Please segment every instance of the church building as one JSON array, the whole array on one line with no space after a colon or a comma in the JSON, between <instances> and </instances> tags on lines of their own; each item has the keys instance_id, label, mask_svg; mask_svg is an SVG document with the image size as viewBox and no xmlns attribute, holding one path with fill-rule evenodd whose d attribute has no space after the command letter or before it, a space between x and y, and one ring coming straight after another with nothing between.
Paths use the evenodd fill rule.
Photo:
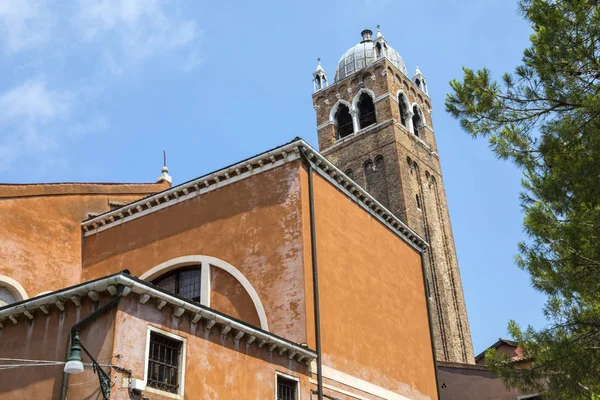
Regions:
<instances>
[{"instance_id":1,"label":"church building","mask_svg":"<svg viewBox=\"0 0 600 400\"><path fill-rule=\"evenodd\" d=\"M426 78L419 70L410 78L401 56L389 45L381 33L364 30L360 41L341 56L331 85L320 62L313 74L313 103L317 118L318 151L300 138L174 187L166 165L156 184L99 184L89 183L18 185L0 184L0 399L119 399L432 400L441 398L437 362L471 364L475 362L431 114Z\"/></svg>"}]
</instances>

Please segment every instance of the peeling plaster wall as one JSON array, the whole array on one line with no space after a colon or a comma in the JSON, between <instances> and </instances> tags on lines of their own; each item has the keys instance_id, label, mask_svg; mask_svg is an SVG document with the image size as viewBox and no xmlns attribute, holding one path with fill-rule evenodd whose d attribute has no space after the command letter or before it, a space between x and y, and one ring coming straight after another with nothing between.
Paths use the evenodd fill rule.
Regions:
<instances>
[{"instance_id":1,"label":"peeling plaster wall","mask_svg":"<svg viewBox=\"0 0 600 400\"><path fill-rule=\"evenodd\" d=\"M413 399L437 399L435 373L421 263L420 254L320 176L315 176L315 213L317 234L323 363L327 366Z\"/></svg>"},{"instance_id":2,"label":"peeling plaster wall","mask_svg":"<svg viewBox=\"0 0 600 400\"><path fill-rule=\"evenodd\" d=\"M265 309L271 332L298 343L306 343L304 292L304 279L302 267L302 232L299 170L301 162L295 161L179 203L85 238L83 250L83 279L87 280L99 277L128 268L134 276L139 276L158 264L181 256L192 255L209 255L223 260L234 266L247 278L258 293ZM225 302L216 301L215 309L230 315L236 315L243 307L238 302L236 308ZM249 317L248 323L255 323L254 317Z\"/></svg>"},{"instance_id":3,"label":"peeling plaster wall","mask_svg":"<svg viewBox=\"0 0 600 400\"><path fill-rule=\"evenodd\" d=\"M137 300L137 296L132 294L122 302L116 317L116 330L114 352L122 355L123 366L131 370L134 378L144 379L147 329L150 325L182 337L186 339L185 382L184 387L186 399L195 399L228 400L232 399L257 400L275 399L275 371L298 377L300 381L300 399L309 400L308 368L305 364L290 360L285 355L281 356L276 352L270 353L266 346L258 348L257 344L246 345L243 337L239 342L235 342L230 332L227 337L222 336L218 327L207 331L202 320L196 324L192 324L187 313L179 318L173 316L171 308L167 306L160 311L148 304L142 305ZM168 397L152 393L144 393L150 399L168 399ZM114 399L130 399L120 392L116 392Z\"/></svg>"},{"instance_id":4,"label":"peeling plaster wall","mask_svg":"<svg viewBox=\"0 0 600 400\"><path fill-rule=\"evenodd\" d=\"M0 331L0 356L8 358L59 361L64 361L68 334L71 327L98 308L99 304L83 298L81 308L69 302L63 312L51 306L48 316L37 310L32 321L21 315L18 324L14 325L8 320L4 321L4 327ZM41 366L0 370L0 400L29 399L58 399L60 395L63 365ZM99 362L105 364L118 361L112 358L113 333L113 322L116 309L103 315L81 330L80 335L81 342ZM68 395L69 399L102 399L98 389L98 379L88 366L83 373L70 376ZM105 295L100 304L104 304L108 299ZM90 361L84 354L84 362Z\"/></svg>"},{"instance_id":5,"label":"peeling plaster wall","mask_svg":"<svg viewBox=\"0 0 600 400\"><path fill-rule=\"evenodd\" d=\"M0 274L8 276L17 281L23 286L30 298L42 292L52 291L81 282L81 221L87 219L87 212L100 213L110 210L109 202L129 202L168 188L169 184L41 184L37 185L0 185Z\"/></svg>"}]
</instances>

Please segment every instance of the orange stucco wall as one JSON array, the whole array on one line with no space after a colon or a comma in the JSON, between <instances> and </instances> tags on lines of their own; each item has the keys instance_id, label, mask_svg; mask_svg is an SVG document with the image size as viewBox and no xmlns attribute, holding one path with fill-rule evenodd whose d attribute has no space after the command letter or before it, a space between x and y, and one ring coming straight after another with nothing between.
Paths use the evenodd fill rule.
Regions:
<instances>
[{"instance_id":1,"label":"orange stucco wall","mask_svg":"<svg viewBox=\"0 0 600 400\"><path fill-rule=\"evenodd\" d=\"M315 174L314 183L322 341L323 361L324 365L413 399L437 398L437 393L424 286L420 254L323 178ZM303 190L308 186L307 179L302 178Z\"/></svg>"},{"instance_id":2,"label":"orange stucco wall","mask_svg":"<svg viewBox=\"0 0 600 400\"><path fill-rule=\"evenodd\" d=\"M300 162L292 162L278 168L264 172L114 227L85 238L83 249L83 279L88 280L126 269L137 276L164 262L178 257L190 255L204 255L216 257L236 267L249 281L258 293L266 312L270 331L298 343L306 342L303 291L301 209L299 174ZM229 315L249 315L240 304L238 295L235 307L229 302L221 301L216 293L214 308ZM256 319L251 315L246 322L256 324Z\"/></svg>"},{"instance_id":3,"label":"orange stucco wall","mask_svg":"<svg viewBox=\"0 0 600 400\"><path fill-rule=\"evenodd\" d=\"M262 400L275 399L275 376L277 371L300 378L301 399L309 399L308 367L303 363L290 360L284 355L280 357L277 352L270 353L266 346L259 348L256 344L246 345L244 339L235 342L231 333L226 337L222 336L217 328L206 330L202 321L197 324L192 324L186 312L181 318L174 317L169 306L159 311L149 304L143 305L138 302L135 295L131 295L127 300L122 301L116 317L116 330L114 352L120 354L123 361L123 366L131 370L134 378L144 379L147 329L149 325L179 336L186 339L185 379L184 383L185 399L192 399L231 400L229 399ZM146 392L145 396L154 399L168 399L155 393ZM130 399L119 393L115 393L114 399Z\"/></svg>"},{"instance_id":4,"label":"orange stucco wall","mask_svg":"<svg viewBox=\"0 0 600 400\"><path fill-rule=\"evenodd\" d=\"M65 357L68 334L72 326L98 308L98 304L83 297L81 307L77 307L69 303L63 313L54 308L50 307L51 312L46 315L39 311L35 312L34 317L31 321L21 315L16 326L9 321L5 321L3 329L0 329L0 357L20 359L55 361L64 361ZM36 366L0 370L0 400L29 399L60 399L63 364L54 366ZM90 325L82 328L80 332L80 340L90 352L100 363L107 364L117 361L113 357L113 321L116 310L112 310L101 316ZM98 381L91 368L86 368L84 373L70 376L68 395L69 399L101 399L98 389ZM3 361L2 365L21 363ZM100 302L109 301L105 296ZM84 356L84 362L89 362L88 357Z\"/></svg>"},{"instance_id":5,"label":"orange stucco wall","mask_svg":"<svg viewBox=\"0 0 600 400\"><path fill-rule=\"evenodd\" d=\"M241 284L229 273L219 268L211 267L211 298L210 307L217 310L227 310L229 315L233 317L246 322L254 326L260 327L260 319L249 295Z\"/></svg>"},{"instance_id":6,"label":"orange stucco wall","mask_svg":"<svg viewBox=\"0 0 600 400\"><path fill-rule=\"evenodd\" d=\"M23 286L29 297L33 297L42 292L51 291L79 283L81 279L81 221L87 219L87 213L101 213L110 209L109 202L128 202L168 188L171 184L46 184L24 185L0 185L0 275L5 275L17 281Z\"/></svg>"},{"instance_id":7,"label":"orange stucco wall","mask_svg":"<svg viewBox=\"0 0 600 400\"><path fill-rule=\"evenodd\" d=\"M295 161L85 237L83 243L81 280L89 280L127 269L137 276L166 261L189 255L206 255L221 259L236 267L255 288L265 309L271 332L297 343L307 343L310 348L315 349L310 224L307 171L300 161ZM360 380L412 399L437 399L437 394L420 254L325 179L314 175L323 365L350 378L342 382L326 374L327 394L340 399L353 398L343 393L355 393L367 399L379 398L355 383ZM231 334L224 338L217 329L205 330L203 323L191 324L188 316L175 317L169 307L158 311L152 301L142 305L134 293L122 300L113 319L101 326L98 337L84 339L93 343L98 354L122 366L132 370L134 377L144 379L147 327L152 325L186 338L186 398L221 398L268 399L274 397L275 371L299 377L301 384L301 399L309 399L316 377L307 366L262 348L234 342ZM55 310L47 317L37 312L33 324L23 321L0 332L0 352L4 341L20 350L9 354L25 358L23 346L16 342L21 335L41 347L25 355L32 358L62 359L68 327L87 314L90 301L86 298L83 307L76 309L72 303L65 314ZM211 266L211 307L255 326L261 326L249 295L231 274ZM28 392L56 387L57 376L38 375L26 385ZM116 385L113 398L127 398L126 391ZM105 341L113 335L114 345ZM20 388L8 385L19 393ZM162 398L153 394L149 398Z\"/></svg>"}]
</instances>

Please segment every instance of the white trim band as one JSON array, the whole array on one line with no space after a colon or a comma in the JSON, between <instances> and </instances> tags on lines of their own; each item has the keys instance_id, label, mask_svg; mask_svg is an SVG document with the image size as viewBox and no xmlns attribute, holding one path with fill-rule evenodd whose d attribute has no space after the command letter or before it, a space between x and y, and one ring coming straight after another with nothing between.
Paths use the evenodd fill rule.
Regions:
<instances>
[{"instance_id":1,"label":"white trim band","mask_svg":"<svg viewBox=\"0 0 600 400\"><path fill-rule=\"evenodd\" d=\"M208 320L205 327L219 325L221 332L234 330L238 336L241 331L247 338L246 343L256 343L261 347L268 343L270 352L276 349L287 350L298 361L309 362L317 358L317 353L305 347L291 342L265 331L256 329L249 325L240 322L230 317L207 308L163 292L144 282L124 274L119 274L110 276L18 303L13 306L9 306L0 310L0 329L2 329L2 322L8 317L15 325L21 320L20 316L25 315L39 309L48 311L57 307L62 310L73 302L66 302L76 296L82 297L94 292L100 293L106 291L116 294L116 285L124 285L127 293L136 293L145 305L151 299L156 299L156 304L169 305L172 309L174 315L179 317L185 313L189 314L191 321L195 323L202 319Z\"/></svg>"}]
</instances>

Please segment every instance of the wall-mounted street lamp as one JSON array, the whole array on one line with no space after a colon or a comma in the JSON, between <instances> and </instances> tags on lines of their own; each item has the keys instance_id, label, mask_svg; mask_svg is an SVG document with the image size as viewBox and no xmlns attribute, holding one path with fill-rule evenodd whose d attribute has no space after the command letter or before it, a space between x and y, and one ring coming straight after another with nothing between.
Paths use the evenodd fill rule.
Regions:
<instances>
[{"instance_id":1,"label":"wall-mounted street lamp","mask_svg":"<svg viewBox=\"0 0 600 400\"><path fill-rule=\"evenodd\" d=\"M101 391L105 400L108 400L110 396L111 386L110 377L107 375L87 349L81 344L78 332L76 332L73 338L69 356L66 361L64 369L64 372L70 374L75 374L82 373L84 369L83 361L81 355L81 350L83 350L91 360L94 373L98 375Z\"/></svg>"}]
</instances>

